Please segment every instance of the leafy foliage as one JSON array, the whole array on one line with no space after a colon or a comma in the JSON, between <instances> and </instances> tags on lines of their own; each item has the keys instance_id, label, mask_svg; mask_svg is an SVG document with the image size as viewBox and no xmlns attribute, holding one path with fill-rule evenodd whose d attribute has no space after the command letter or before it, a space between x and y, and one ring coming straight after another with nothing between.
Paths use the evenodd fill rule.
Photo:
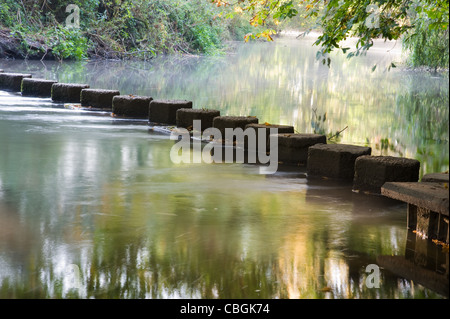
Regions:
<instances>
[{"instance_id":1,"label":"leafy foliage","mask_svg":"<svg viewBox=\"0 0 450 319\"><path fill-rule=\"evenodd\" d=\"M299 15L308 21L309 30L319 27L322 33L314 44L320 46L317 57L329 65L331 61L328 54L334 50L339 49L350 58L364 53L372 47L374 39L381 38L388 40L401 39L404 35L418 32L427 37L437 35L436 39L448 30L449 12L449 5L448 0L440 0L436 1L426 0L332 0L328 1L314 0L301 0L297 1L287 0L240 0L233 3L219 0L208 0L218 6L233 6L235 12L245 12L250 15L249 21L252 26L266 26L270 28L246 36L246 39L264 37L271 41L275 30L272 26L278 26L281 21L287 20ZM340 46L349 37L358 37L355 50L348 52L351 48ZM431 46L435 44L420 42L420 36L409 44L410 48L421 46ZM427 28L437 31L424 32ZM448 42L443 44L448 49Z\"/></svg>"},{"instance_id":2,"label":"leafy foliage","mask_svg":"<svg viewBox=\"0 0 450 319\"><path fill-rule=\"evenodd\" d=\"M241 18L229 20L220 15L220 10L201 0L156 0L152 1L138 0L48 0L23 1L20 3L15 0L3 0L0 6L0 25L9 28L23 40L23 46L28 47L27 40L45 42L51 52L58 58L82 59L88 57L127 58L127 57L150 58L158 54L172 53L207 54L218 54L225 48L224 43L228 40L235 39L237 34L242 40L242 33L248 31L248 24ZM66 9L70 3L79 7L79 30L66 28L66 19L69 14Z\"/></svg>"},{"instance_id":3,"label":"leafy foliage","mask_svg":"<svg viewBox=\"0 0 450 319\"><path fill-rule=\"evenodd\" d=\"M408 62L412 67L425 66L433 67L435 70L440 67L448 67L449 63L449 34L447 29L433 27L432 20L424 18L417 23L415 27L403 40L403 49L409 51Z\"/></svg>"},{"instance_id":4,"label":"leafy foliage","mask_svg":"<svg viewBox=\"0 0 450 319\"><path fill-rule=\"evenodd\" d=\"M52 49L53 54L57 56L60 59L76 59L80 60L86 58L87 58L87 52L89 48L88 39L82 36L81 32L77 29L73 28L66 28L58 26L48 32L47 40L49 45Z\"/></svg>"}]
</instances>

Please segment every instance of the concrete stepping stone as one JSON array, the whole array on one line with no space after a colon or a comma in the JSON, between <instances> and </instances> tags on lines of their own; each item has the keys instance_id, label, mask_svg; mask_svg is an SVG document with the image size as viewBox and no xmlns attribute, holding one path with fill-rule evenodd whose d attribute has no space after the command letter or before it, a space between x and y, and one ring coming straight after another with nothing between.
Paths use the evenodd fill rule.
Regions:
<instances>
[{"instance_id":1,"label":"concrete stepping stone","mask_svg":"<svg viewBox=\"0 0 450 319\"><path fill-rule=\"evenodd\" d=\"M42 79L34 78L23 78L21 86L21 90L22 96L30 96L46 98L51 97L51 92L53 83L54 85L58 81Z\"/></svg>"},{"instance_id":2,"label":"concrete stepping stone","mask_svg":"<svg viewBox=\"0 0 450 319\"><path fill-rule=\"evenodd\" d=\"M401 201L439 213L449 216L449 189L439 183L419 182L387 182L382 186L381 193L385 196Z\"/></svg>"},{"instance_id":3,"label":"concrete stepping stone","mask_svg":"<svg viewBox=\"0 0 450 319\"><path fill-rule=\"evenodd\" d=\"M449 176L448 172L446 173L430 173L426 174L422 177L421 182L428 182L445 183L449 184Z\"/></svg>"},{"instance_id":4,"label":"concrete stepping stone","mask_svg":"<svg viewBox=\"0 0 450 319\"><path fill-rule=\"evenodd\" d=\"M181 108L176 111L176 126L183 128L193 128L193 120L201 120L201 132L208 128L213 127L213 119L218 116L220 116L220 111L216 110L208 109L199 109L185 108Z\"/></svg>"},{"instance_id":5,"label":"concrete stepping stone","mask_svg":"<svg viewBox=\"0 0 450 319\"><path fill-rule=\"evenodd\" d=\"M67 103L80 103L81 90L89 88L89 84L66 83L56 83L52 85L51 96L52 100L56 102Z\"/></svg>"},{"instance_id":6,"label":"concrete stepping stone","mask_svg":"<svg viewBox=\"0 0 450 319\"><path fill-rule=\"evenodd\" d=\"M293 134L294 132L294 127L289 125L282 125L276 124L262 123L260 124L256 123L252 123L245 126L245 130L249 129L255 129L256 141L258 141L258 134L261 128L265 130L266 142L266 147L265 151L268 152L270 151L270 129L277 129L277 134L285 133L289 133ZM258 148L258 142L256 142L256 151ZM247 142L246 140L245 147L246 148L248 148Z\"/></svg>"},{"instance_id":7,"label":"concrete stepping stone","mask_svg":"<svg viewBox=\"0 0 450 319\"><path fill-rule=\"evenodd\" d=\"M13 73L6 73L2 72L1 74L0 72L0 89L5 90L17 92L21 92L21 88L22 80L25 78L31 78L32 76L31 74Z\"/></svg>"},{"instance_id":8,"label":"concrete stepping stone","mask_svg":"<svg viewBox=\"0 0 450 319\"><path fill-rule=\"evenodd\" d=\"M449 192L448 187L443 184L431 182L386 182L381 189L381 195L407 203L407 227L414 231L423 238L435 239L449 243Z\"/></svg>"},{"instance_id":9,"label":"concrete stepping stone","mask_svg":"<svg viewBox=\"0 0 450 319\"><path fill-rule=\"evenodd\" d=\"M357 158L355 162L355 172L353 184L353 190L380 194L382 185L387 182L417 182L419 178L420 162L414 159L388 156L369 156L365 155Z\"/></svg>"},{"instance_id":10,"label":"concrete stepping stone","mask_svg":"<svg viewBox=\"0 0 450 319\"><path fill-rule=\"evenodd\" d=\"M82 89L80 98L81 106L88 107L103 109L112 109L112 101L114 96L120 95L120 92L117 90L92 89Z\"/></svg>"},{"instance_id":11,"label":"concrete stepping stone","mask_svg":"<svg viewBox=\"0 0 450 319\"><path fill-rule=\"evenodd\" d=\"M112 104L112 112L114 116L124 117L129 118L143 119L147 119L149 114L149 106L153 98L146 96L122 95L117 95L113 97Z\"/></svg>"},{"instance_id":12,"label":"concrete stepping stone","mask_svg":"<svg viewBox=\"0 0 450 319\"><path fill-rule=\"evenodd\" d=\"M325 135L315 134L303 134L278 134L278 160L283 163L296 165L301 164L306 164L308 159L308 151L309 147L318 144L326 144L327 140Z\"/></svg>"},{"instance_id":13,"label":"concrete stepping stone","mask_svg":"<svg viewBox=\"0 0 450 319\"><path fill-rule=\"evenodd\" d=\"M308 176L318 176L352 181L354 177L354 168L356 159L360 156L367 155L371 155L371 148L367 147L344 144L315 144L317 145L310 146L308 150L307 171Z\"/></svg>"},{"instance_id":14,"label":"concrete stepping stone","mask_svg":"<svg viewBox=\"0 0 450 319\"><path fill-rule=\"evenodd\" d=\"M177 125L177 111L180 109L192 109L193 104L191 101L181 100L152 100L149 106L148 116L149 122L154 123L172 125Z\"/></svg>"},{"instance_id":15,"label":"concrete stepping stone","mask_svg":"<svg viewBox=\"0 0 450 319\"><path fill-rule=\"evenodd\" d=\"M213 127L218 129L221 133L222 137L223 142L224 141L226 136L225 133L225 129L228 128L233 129L240 128L245 131L246 125L251 124L256 124L259 122L258 118L251 116L218 116L213 119Z\"/></svg>"}]
</instances>

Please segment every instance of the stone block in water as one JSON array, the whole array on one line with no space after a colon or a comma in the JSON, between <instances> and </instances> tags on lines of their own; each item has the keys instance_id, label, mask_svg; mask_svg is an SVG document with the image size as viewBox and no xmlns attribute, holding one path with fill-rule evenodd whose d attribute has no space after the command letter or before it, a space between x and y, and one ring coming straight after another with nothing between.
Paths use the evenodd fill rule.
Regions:
<instances>
[{"instance_id":1,"label":"stone block in water","mask_svg":"<svg viewBox=\"0 0 450 319\"><path fill-rule=\"evenodd\" d=\"M422 182L426 182L445 183L449 184L449 174L448 172L446 173L429 173L424 175L421 180Z\"/></svg>"},{"instance_id":2,"label":"stone block in water","mask_svg":"<svg viewBox=\"0 0 450 319\"><path fill-rule=\"evenodd\" d=\"M365 155L357 158L355 162L355 171L353 183L353 190L358 191L363 191L373 193L380 194L382 185L387 182L417 182L419 178L420 162L414 159L388 156L369 156Z\"/></svg>"},{"instance_id":3,"label":"stone block in water","mask_svg":"<svg viewBox=\"0 0 450 319\"><path fill-rule=\"evenodd\" d=\"M444 184L432 182L386 182L381 189L381 194L387 197L407 203L407 227L415 232L423 238L434 239L449 243L449 225L448 221L449 215L449 194L448 187Z\"/></svg>"},{"instance_id":4,"label":"stone block in water","mask_svg":"<svg viewBox=\"0 0 450 319\"><path fill-rule=\"evenodd\" d=\"M177 125L177 111L180 109L192 109L193 104L192 101L180 100L152 100L149 107L149 112L148 116L149 122L154 123L172 125Z\"/></svg>"},{"instance_id":5,"label":"stone block in water","mask_svg":"<svg viewBox=\"0 0 450 319\"><path fill-rule=\"evenodd\" d=\"M53 84L57 83L57 81L51 80L32 78L23 78L21 86L21 90L22 96L44 97L46 98L51 97L51 92Z\"/></svg>"},{"instance_id":6,"label":"stone block in water","mask_svg":"<svg viewBox=\"0 0 450 319\"><path fill-rule=\"evenodd\" d=\"M225 129L228 128L233 129L240 128L245 131L245 127L249 124L256 124L259 122L258 118L257 118L253 116L218 116L213 119L213 127L218 129L221 133L223 141L224 139L225 141Z\"/></svg>"},{"instance_id":7,"label":"stone block in water","mask_svg":"<svg viewBox=\"0 0 450 319\"><path fill-rule=\"evenodd\" d=\"M21 88L22 80L25 78L31 78L32 76L31 74L11 73L0 73L0 89L5 90L17 92L21 92Z\"/></svg>"},{"instance_id":8,"label":"stone block in water","mask_svg":"<svg viewBox=\"0 0 450 319\"><path fill-rule=\"evenodd\" d=\"M201 120L201 132L208 128L213 127L213 119L218 116L220 116L220 110L204 109L181 108L176 111L176 127L189 128L193 127L193 120Z\"/></svg>"},{"instance_id":9,"label":"stone block in water","mask_svg":"<svg viewBox=\"0 0 450 319\"><path fill-rule=\"evenodd\" d=\"M307 171L308 176L317 176L352 181L354 177L354 168L356 159L360 156L367 155L371 155L371 148L367 147L343 144L315 144L317 145L310 146L308 150Z\"/></svg>"},{"instance_id":10,"label":"stone block in water","mask_svg":"<svg viewBox=\"0 0 450 319\"><path fill-rule=\"evenodd\" d=\"M83 89L81 92L80 102L81 100L81 106L96 108L105 109L112 109L112 101L114 96L120 95L120 92L117 90L92 89Z\"/></svg>"},{"instance_id":11,"label":"stone block in water","mask_svg":"<svg viewBox=\"0 0 450 319\"><path fill-rule=\"evenodd\" d=\"M129 118L143 119L147 119L149 112L149 107L150 103L154 98L146 96L122 95L117 95L113 97L112 104L112 112L114 116L124 117Z\"/></svg>"},{"instance_id":12,"label":"stone block in water","mask_svg":"<svg viewBox=\"0 0 450 319\"><path fill-rule=\"evenodd\" d=\"M269 153L270 147L270 129L277 129L277 134L286 133L294 133L294 127L289 125L270 124L266 123L259 124L257 123L252 123L245 126L245 130L249 129L253 129L255 130L256 140L256 151L258 148L258 136L260 129L264 129L265 131L266 141L265 143L266 147L265 151ZM246 140L245 147L247 148L251 146L247 145L247 141Z\"/></svg>"},{"instance_id":13,"label":"stone block in water","mask_svg":"<svg viewBox=\"0 0 450 319\"><path fill-rule=\"evenodd\" d=\"M270 128L274 128L277 129L279 134L286 133L294 133L294 127L289 125L270 124L264 123L260 124L256 123L246 124L245 128L251 128L258 129L262 128L266 129L267 133L271 132L270 131ZM268 136L268 134L265 135Z\"/></svg>"},{"instance_id":14,"label":"stone block in water","mask_svg":"<svg viewBox=\"0 0 450 319\"><path fill-rule=\"evenodd\" d=\"M56 102L67 103L80 103L81 91L84 89L89 88L89 84L66 83L56 83L52 85L51 96L52 100Z\"/></svg>"},{"instance_id":15,"label":"stone block in water","mask_svg":"<svg viewBox=\"0 0 450 319\"><path fill-rule=\"evenodd\" d=\"M304 134L301 133L297 134L278 134L278 160L283 163L299 165L297 164L306 164L308 159L308 151L309 147L318 144L326 144L327 140L325 135L315 134Z\"/></svg>"}]
</instances>

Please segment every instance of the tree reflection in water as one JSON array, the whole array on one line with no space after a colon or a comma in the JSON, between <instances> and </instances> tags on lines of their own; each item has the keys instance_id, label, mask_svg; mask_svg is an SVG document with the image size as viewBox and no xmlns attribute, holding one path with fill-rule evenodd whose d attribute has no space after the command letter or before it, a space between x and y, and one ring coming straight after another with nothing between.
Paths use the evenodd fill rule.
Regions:
<instances>
[{"instance_id":1,"label":"tree reflection in water","mask_svg":"<svg viewBox=\"0 0 450 319\"><path fill-rule=\"evenodd\" d=\"M443 296L386 269L381 269L381 288L367 289L365 267L385 255L404 256L406 248L406 206L386 199L351 192L351 185L306 179L304 167L282 169L274 176L258 175L254 166L237 164L171 164L169 154L173 142L165 136L149 132L145 121L124 124L105 115L51 108L47 103L30 105L16 96L11 103L0 103L0 132L2 147L0 159L0 298L91 298L439 298ZM376 153L417 158L422 162L422 173L448 170L448 79L396 69L386 73L383 67L399 57L376 54L350 60L336 54L330 69L315 62L314 49L301 42L278 40L275 44L257 43L240 48L233 56L183 59L161 58L149 63L127 61L119 62L45 63L1 61L1 69L32 72L35 77L57 78L61 82L87 82L94 88L115 88L123 93L192 100L197 108L205 107L219 109L225 115L254 115L264 122L294 125L298 132L312 132L311 122L314 108L320 114L327 113L326 126L332 133L348 125L339 142L370 145ZM74 282L76 268L80 270L80 287ZM379 66L371 73L374 59ZM11 98L1 95L0 102Z\"/></svg>"}]
</instances>

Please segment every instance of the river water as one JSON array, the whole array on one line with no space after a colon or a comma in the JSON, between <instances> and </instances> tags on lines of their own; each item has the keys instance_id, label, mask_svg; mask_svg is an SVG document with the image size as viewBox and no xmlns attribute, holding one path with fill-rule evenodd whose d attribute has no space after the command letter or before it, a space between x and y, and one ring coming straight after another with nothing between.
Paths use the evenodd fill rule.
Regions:
<instances>
[{"instance_id":1,"label":"river water","mask_svg":"<svg viewBox=\"0 0 450 319\"><path fill-rule=\"evenodd\" d=\"M421 241L406 230L406 205L383 197L352 193L350 185L340 182L307 178L304 167L280 167L275 175L260 175L257 165L237 164L173 164L170 159L170 150L174 143L167 135L149 130L147 122L112 118L109 113L67 108L48 99L26 98L16 93L0 91L0 298L363 298L449 298L439 288L402 273L382 262L384 256L395 256L401 264L411 262L408 255L425 256L421 265L439 275L444 274L448 255L439 246ZM36 78L41 77L62 82L87 83L93 88L118 89L123 94L147 95L157 99L184 99L193 101L195 108L216 108L224 115L253 115L263 122L293 125L298 132L312 133L314 129L333 134L344 129L338 142L372 146L374 155L389 155L416 158L421 162L421 174L448 170L448 77L388 66L403 59L397 43L379 43L365 56L348 60L342 54L333 54L330 68L316 61L312 40L287 37L274 42L239 45L232 55L209 57L161 57L149 62L117 61L52 62L28 61L0 61L0 69L12 72L29 72ZM372 269L379 269L379 288L375 287Z\"/></svg>"}]
</instances>

